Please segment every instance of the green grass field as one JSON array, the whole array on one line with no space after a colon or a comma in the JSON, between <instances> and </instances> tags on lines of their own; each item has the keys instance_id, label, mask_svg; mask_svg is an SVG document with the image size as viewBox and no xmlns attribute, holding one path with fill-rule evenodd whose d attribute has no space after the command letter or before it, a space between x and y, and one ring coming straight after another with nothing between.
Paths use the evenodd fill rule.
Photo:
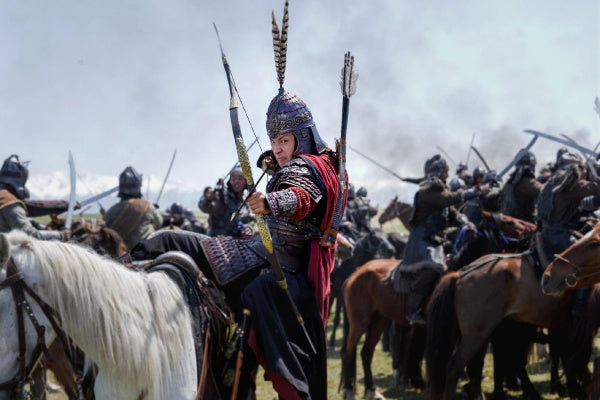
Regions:
<instances>
[{"instance_id":1,"label":"green grass field","mask_svg":"<svg viewBox=\"0 0 600 400\"><path fill-rule=\"evenodd\" d=\"M380 344L378 344L372 365L375 384L378 390L388 399L401 399L410 400L423 399L424 395L421 391L410 389L403 391L397 388L392 373L392 355L383 351ZM342 330L338 329L335 348L328 348L328 398L333 399L340 399L342 394L338 392L341 372L340 350ZM549 363L542 358L533 355L528 367L530 377L543 399L550 400L560 399L557 395L549 395ZM257 399L264 400L277 400L277 396L270 383L264 380L262 371L258 371L257 380ZM488 399L493 388L492 356L488 354L485 362L483 387ZM357 368L357 386L356 390L357 398L362 398L364 391L362 368L359 354ZM48 396L48 400L67 400L66 396L61 393L53 393ZM507 399L514 400L522 398L520 392L507 391ZM327 332L329 338L331 328L331 320ZM461 381L459 388L466 382ZM597 340L596 349L600 345ZM50 380L53 380L50 372Z\"/></svg>"}]
</instances>

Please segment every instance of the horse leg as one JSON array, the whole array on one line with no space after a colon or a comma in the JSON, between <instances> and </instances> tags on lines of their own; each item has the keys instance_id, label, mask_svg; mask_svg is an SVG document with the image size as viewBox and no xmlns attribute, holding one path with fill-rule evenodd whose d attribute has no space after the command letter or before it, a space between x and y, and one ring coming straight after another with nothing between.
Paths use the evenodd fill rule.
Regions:
<instances>
[{"instance_id":1,"label":"horse leg","mask_svg":"<svg viewBox=\"0 0 600 400\"><path fill-rule=\"evenodd\" d=\"M74 377L75 373L72 365L66 355L66 351L61 340L54 340L48 349L50 356L48 360L48 368L53 372L55 377L64 389L67 396L71 399L75 399L77 394L76 383Z\"/></svg>"},{"instance_id":2,"label":"horse leg","mask_svg":"<svg viewBox=\"0 0 600 400\"><path fill-rule=\"evenodd\" d=\"M391 320L387 320L384 327L383 332L382 339L381 337L382 347L383 351L388 352L390 352L392 347L391 340L392 342L392 325L393 325Z\"/></svg>"},{"instance_id":3,"label":"horse leg","mask_svg":"<svg viewBox=\"0 0 600 400\"><path fill-rule=\"evenodd\" d=\"M559 331L551 329L548 333L548 340L550 363L551 363L550 370L550 389L551 393L557 394L561 397L565 396L567 392L566 387L561 382L559 372L559 366L561 358L561 354L560 347L562 346L561 342L566 339L563 334Z\"/></svg>"},{"instance_id":4,"label":"horse leg","mask_svg":"<svg viewBox=\"0 0 600 400\"><path fill-rule=\"evenodd\" d=\"M410 331L410 328L402 326L394 322L392 325L390 336L392 355L392 364L395 381L396 386L402 390L404 388L407 374L405 361L408 353L408 339Z\"/></svg>"},{"instance_id":5,"label":"horse leg","mask_svg":"<svg viewBox=\"0 0 600 400\"><path fill-rule=\"evenodd\" d=\"M461 374L465 366L481 349L487 341L491 329L472 335L463 335L458 342L454 353L451 357L447 365L447 375L443 398L446 400L452 400L456 398L456 388Z\"/></svg>"},{"instance_id":6,"label":"horse leg","mask_svg":"<svg viewBox=\"0 0 600 400\"><path fill-rule=\"evenodd\" d=\"M346 313L344 313L344 335L341 349L340 349L342 364L342 373L343 395L343 399L354 399L354 390L356 378L356 348L362 334L366 329L366 326L357 326L359 323L350 323L349 319Z\"/></svg>"},{"instance_id":7,"label":"horse leg","mask_svg":"<svg viewBox=\"0 0 600 400\"><path fill-rule=\"evenodd\" d=\"M32 398L43 400L46 400L46 388L47 378L46 376L47 368L44 360L41 360L37 366L32 372L31 376L32 382L30 388Z\"/></svg>"},{"instance_id":8,"label":"horse leg","mask_svg":"<svg viewBox=\"0 0 600 400\"><path fill-rule=\"evenodd\" d=\"M377 400L384 399L384 397L376 391L373 380L371 365L375 348L381 336L387 320L381 316L377 316L368 326L365 339L361 353L361 358L363 366L365 391L365 398L368 400Z\"/></svg>"},{"instance_id":9,"label":"horse leg","mask_svg":"<svg viewBox=\"0 0 600 400\"><path fill-rule=\"evenodd\" d=\"M342 302L343 300L341 295L337 295L339 296L335 296L335 311L332 326L331 337L330 335L329 345L331 348L335 347L335 341L336 331L340 323L342 308Z\"/></svg>"},{"instance_id":10,"label":"horse leg","mask_svg":"<svg viewBox=\"0 0 600 400\"><path fill-rule=\"evenodd\" d=\"M481 386L482 377L485 355L487 350L487 346L483 345L479 351L475 355L467 364L466 370L469 382L463 386L463 390L469 399L480 399L485 398L482 391ZM501 389L501 396L496 398L496 394L494 391L494 400L504 400L504 393ZM494 368L494 376L496 370Z\"/></svg>"},{"instance_id":11,"label":"horse leg","mask_svg":"<svg viewBox=\"0 0 600 400\"><path fill-rule=\"evenodd\" d=\"M406 344L406 351L407 357L405 360L405 370L407 373L407 377L413 388L422 390L426 386L422 375L421 366L421 362L424 357L426 342L426 331L425 327L414 326L410 328L410 335Z\"/></svg>"}]
</instances>

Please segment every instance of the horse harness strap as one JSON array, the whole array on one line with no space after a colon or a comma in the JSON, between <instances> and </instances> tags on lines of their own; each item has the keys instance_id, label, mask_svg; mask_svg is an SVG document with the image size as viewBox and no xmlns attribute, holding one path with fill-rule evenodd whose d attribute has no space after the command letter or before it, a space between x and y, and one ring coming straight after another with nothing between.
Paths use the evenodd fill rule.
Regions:
<instances>
[{"instance_id":1,"label":"horse harness strap","mask_svg":"<svg viewBox=\"0 0 600 400\"><path fill-rule=\"evenodd\" d=\"M527 253L519 253L515 254L504 255L496 254L489 256L482 260L476 263L472 263L464 267L459 271L460 277L466 276L468 274L480 268L485 265L489 264L491 262L496 263L501 260L506 259L518 258L522 258Z\"/></svg>"},{"instance_id":2,"label":"horse harness strap","mask_svg":"<svg viewBox=\"0 0 600 400\"><path fill-rule=\"evenodd\" d=\"M45 332L46 328L37 320L29 303L26 298L25 292L38 304L66 349L71 349L66 335L60 326L59 317L53 308L39 297L24 280L24 276L22 272L18 271L12 256L8 261L6 270L8 275L6 279L0 283L0 290L10 287L15 303L16 309L19 349L17 357L18 367L18 373L14 378L6 382L0 383L0 390L8 390L13 389L16 385L16 391L20 394L26 381L29 379L42 354L47 358L50 358L45 341ZM23 311L25 311L37 333L37 342L33 350L29 363L26 363L26 352L25 323ZM72 354L69 355L72 360Z\"/></svg>"},{"instance_id":3,"label":"horse harness strap","mask_svg":"<svg viewBox=\"0 0 600 400\"><path fill-rule=\"evenodd\" d=\"M566 276L564 280L565 284L569 287L574 287L578 281L590 278L596 276L600 275L600 264L596 265L585 266L581 266L577 265L566 258L558 254L554 254L554 258L560 260L571 266L575 269L575 272ZM581 275L579 274L585 270L597 270L586 274Z\"/></svg>"}]
</instances>

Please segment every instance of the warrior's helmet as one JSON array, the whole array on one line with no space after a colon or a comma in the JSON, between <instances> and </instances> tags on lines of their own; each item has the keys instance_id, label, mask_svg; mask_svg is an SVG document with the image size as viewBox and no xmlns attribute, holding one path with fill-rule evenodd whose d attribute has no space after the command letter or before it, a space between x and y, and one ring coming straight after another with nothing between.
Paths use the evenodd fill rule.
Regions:
<instances>
[{"instance_id":1,"label":"warrior's helmet","mask_svg":"<svg viewBox=\"0 0 600 400\"><path fill-rule=\"evenodd\" d=\"M317 154L326 149L327 145L320 137L310 111L305 103L298 97L285 91L283 87L285 76L287 44L288 14L288 4L286 0L283 21L280 32L273 13L272 23L273 43L275 54L275 65L280 86L278 94L272 99L267 112L266 128L270 139L272 140L286 133L293 133L296 140L294 155L303 154Z\"/></svg>"},{"instance_id":2,"label":"warrior's helmet","mask_svg":"<svg viewBox=\"0 0 600 400\"><path fill-rule=\"evenodd\" d=\"M478 166L476 167L475 167L472 173L472 177L474 182L476 182L478 178L482 178L483 179L485 174L485 170L482 168Z\"/></svg>"},{"instance_id":3,"label":"warrior's helmet","mask_svg":"<svg viewBox=\"0 0 600 400\"><path fill-rule=\"evenodd\" d=\"M530 151L527 151L526 153L522 155L516 163L516 167L524 167L528 166L532 171L535 170L535 166L537 162L535 155Z\"/></svg>"},{"instance_id":4,"label":"warrior's helmet","mask_svg":"<svg viewBox=\"0 0 600 400\"><path fill-rule=\"evenodd\" d=\"M431 176L440 177L443 172L447 172L449 168L447 163L445 159L438 154L436 154L431 158L427 160L424 167L424 171L427 177L433 177Z\"/></svg>"},{"instance_id":5,"label":"warrior's helmet","mask_svg":"<svg viewBox=\"0 0 600 400\"><path fill-rule=\"evenodd\" d=\"M184 211L184 209L181 203L177 202L176 202L172 204L168 210L169 213L172 214L178 214L183 215Z\"/></svg>"},{"instance_id":6,"label":"warrior's helmet","mask_svg":"<svg viewBox=\"0 0 600 400\"><path fill-rule=\"evenodd\" d=\"M361 197L362 197L366 198L368 194L367 188L363 186L359 188L356 193L356 196Z\"/></svg>"},{"instance_id":7,"label":"warrior's helmet","mask_svg":"<svg viewBox=\"0 0 600 400\"><path fill-rule=\"evenodd\" d=\"M25 199L29 197L29 191L25 186L29 172L27 166L28 162L24 163L20 161L18 155L13 154L5 160L0 170L0 184L11 186L14 190L20 199Z\"/></svg>"},{"instance_id":8,"label":"warrior's helmet","mask_svg":"<svg viewBox=\"0 0 600 400\"><path fill-rule=\"evenodd\" d=\"M129 166L119 175L119 189L118 196L122 198L138 198L142 197L141 189L142 183L142 175L137 172L133 167Z\"/></svg>"},{"instance_id":9,"label":"warrior's helmet","mask_svg":"<svg viewBox=\"0 0 600 400\"><path fill-rule=\"evenodd\" d=\"M462 175L460 174L464 171L468 171L468 167L465 163L461 162L457 165L456 171L456 175Z\"/></svg>"},{"instance_id":10,"label":"warrior's helmet","mask_svg":"<svg viewBox=\"0 0 600 400\"><path fill-rule=\"evenodd\" d=\"M354 184L350 183L349 184L348 189L348 193L347 200L352 200L356 197L356 193Z\"/></svg>"},{"instance_id":11,"label":"warrior's helmet","mask_svg":"<svg viewBox=\"0 0 600 400\"><path fill-rule=\"evenodd\" d=\"M560 155L557 160L557 162L556 166L558 170L563 170L567 169L570 165L578 165L581 163L581 159L577 154L567 151L563 151Z\"/></svg>"}]
</instances>

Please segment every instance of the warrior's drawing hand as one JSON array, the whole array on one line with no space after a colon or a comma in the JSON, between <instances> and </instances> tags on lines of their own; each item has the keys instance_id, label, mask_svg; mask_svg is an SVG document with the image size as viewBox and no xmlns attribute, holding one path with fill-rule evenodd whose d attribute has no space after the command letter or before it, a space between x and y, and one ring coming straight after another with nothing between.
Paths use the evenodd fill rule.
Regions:
<instances>
[{"instance_id":1,"label":"warrior's drawing hand","mask_svg":"<svg viewBox=\"0 0 600 400\"><path fill-rule=\"evenodd\" d=\"M250 207L251 211L255 214L270 214L270 209L269 209L265 194L260 192L256 192L251 194L247 202Z\"/></svg>"}]
</instances>

